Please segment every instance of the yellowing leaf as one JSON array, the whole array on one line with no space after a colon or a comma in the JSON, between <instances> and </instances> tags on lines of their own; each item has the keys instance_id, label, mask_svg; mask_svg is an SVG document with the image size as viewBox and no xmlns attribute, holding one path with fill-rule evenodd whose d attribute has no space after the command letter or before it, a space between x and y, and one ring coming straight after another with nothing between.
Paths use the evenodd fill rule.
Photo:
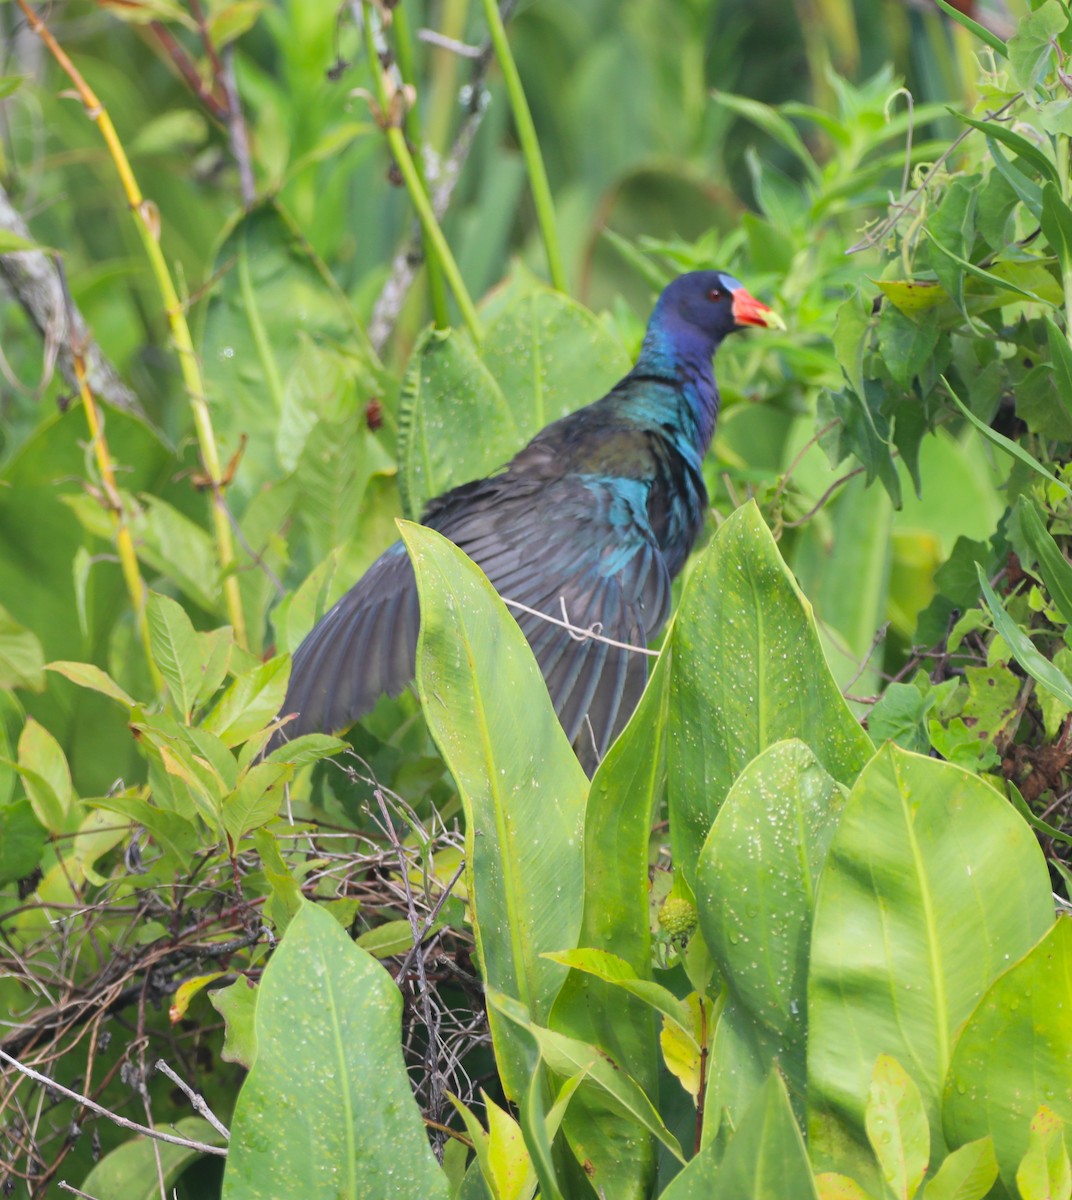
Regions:
<instances>
[{"instance_id":1,"label":"yellowing leaf","mask_svg":"<svg viewBox=\"0 0 1072 1200\"><path fill-rule=\"evenodd\" d=\"M703 1003L706 1007L706 1022L701 1013L701 1001L697 993L692 993L683 1001L691 1018L691 1036L683 1031L681 1026L664 1015L660 1035L660 1044L666 1066L695 1100L700 1093L702 1060L701 1047L704 1031L710 1036L710 1028L704 1029L705 1023L710 1026L711 1010L710 1002L705 999Z\"/></svg>"},{"instance_id":2,"label":"yellowing leaf","mask_svg":"<svg viewBox=\"0 0 1072 1200\"><path fill-rule=\"evenodd\" d=\"M171 1004L169 1008L169 1018L172 1024L176 1024L183 1019L193 998L210 983L221 977L225 972L215 972L197 976L183 982L176 990Z\"/></svg>"}]
</instances>

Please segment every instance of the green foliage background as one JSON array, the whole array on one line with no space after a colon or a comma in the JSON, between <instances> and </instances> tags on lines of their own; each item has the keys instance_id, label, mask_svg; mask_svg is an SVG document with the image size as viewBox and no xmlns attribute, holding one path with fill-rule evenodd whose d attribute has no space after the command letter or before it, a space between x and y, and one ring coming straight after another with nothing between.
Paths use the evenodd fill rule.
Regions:
<instances>
[{"instance_id":1,"label":"green foliage background","mask_svg":"<svg viewBox=\"0 0 1072 1200\"><path fill-rule=\"evenodd\" d=\"M465 0L387 5L212 0L60 5L41 17L82 78L82 100L17 3L0 4L0 185L29 227L0 237L0 573L0 916L3 1184L17 1195L50 1195L62 1178L101 1198L153 1195L554 1196L1069 1196L1072 1031L1067 904L1072 833L1072 582L1067 465L1072 436L1072 232L1067 13L1060 0L982 12L985 28L900 3L534 2L511 12L504 40L478 58L497 10ZM731 339L717 359L724 408L706 471L713 504L710 541L691 561L642 706L588 786L556 723L524 639L477 569L426 529L403 526L423 601L416 694L385 702L344 741L316 734L259 760L285 692L290 650L432 494L496 468L548 421L596 398L629 367L656 291L679 270L727 268L786 317L787 331ZM67 298L130 390L80 385L82 338L31 322L12 272L43 248L61 263ZM139 1123L178 1128L190 1146L136 1138L24 1078L13 1059ZM225 1177L216 1130L152 1064L161 1058L197 1087L232 1130ZM455 188L438 220L427 214L445 180ZM462 43L462 54L418 36L426 28Z\"/></svg>"}]
</instances>

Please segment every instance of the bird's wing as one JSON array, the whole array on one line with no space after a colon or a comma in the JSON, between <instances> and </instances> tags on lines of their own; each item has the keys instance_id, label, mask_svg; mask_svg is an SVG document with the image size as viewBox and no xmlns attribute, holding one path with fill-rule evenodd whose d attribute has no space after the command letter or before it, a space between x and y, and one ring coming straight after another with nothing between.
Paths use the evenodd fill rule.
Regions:
<instances>
[{"instance_id":1,"label":"bird's wing","mask_svg":"<svg viewBox=\"0 0 1072 1200\"><path fill-rule=\"evenodd\" d=\"M504 600L516 602L512 611L534 650L560 721L586 767L592 769L635 708L647 676L646 656L602 639L642 648L664 623L670 606L670 576L646 521L646 488L632 481L567 478L528 485L506 474L458 489L431 506L424 519L476 560ZM419 607L413 571L401 542L387 550L311 632L296 652L283 712L300 714L284 728L287 738L315 730L336 731L369 711L382 693L397 694L413 679L419 623Z\"/></svg>"},{"instance_id":2,"label":"bird's wing","mask_svg":"<svg viewBox=\"0 0 1072 1200\"><path fill-rule=\"evenodd\" d=\"M478 563L508 605L532 646L559 719L587 769L594 767L636 706L648 675L645 655L627 647L643 648L665 621L670 607L670 575L647 522L647 487L629 480L571 476L527 488L506 476L500 489L495 478L467 495L463 503L430 515L430 521ZM576 631L593 631L597 638Z\"/></svg>"},{"instance_id":3,"label":"bird's wing","mask_svg":"<svg viewBox=\"0 0 1072 1200\"><path fill-rule=\"evenodd\" d=\"M315 731L336 732L371 710L382 694L398 695L413 678L419 622L419 603L412 566L403 544L397 541L377 559L356 584L331 608L303 641L293 656L290 681L281 714L299 714L281 730L287 739Z\"/></svg>"}]
</instances>

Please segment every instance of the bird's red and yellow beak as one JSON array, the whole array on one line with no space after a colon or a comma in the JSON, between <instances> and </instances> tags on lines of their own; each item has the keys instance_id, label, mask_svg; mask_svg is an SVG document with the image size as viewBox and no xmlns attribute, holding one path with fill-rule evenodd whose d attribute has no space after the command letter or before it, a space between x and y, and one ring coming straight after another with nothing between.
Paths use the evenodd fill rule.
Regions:
<instances>
[{"instance_id":1,"label":"bird's red and yellow beak","mask_svg":"<svg viewBox=\"0 0 1072 1200\"><path fill-rule=\"evenodd\" d=\"M760 326L782 330L787 329L784 321L778 314L751 295L743 286L733 292L732 313L735 322L738 326L747 325Z\"/></svg>"}]
</instances>

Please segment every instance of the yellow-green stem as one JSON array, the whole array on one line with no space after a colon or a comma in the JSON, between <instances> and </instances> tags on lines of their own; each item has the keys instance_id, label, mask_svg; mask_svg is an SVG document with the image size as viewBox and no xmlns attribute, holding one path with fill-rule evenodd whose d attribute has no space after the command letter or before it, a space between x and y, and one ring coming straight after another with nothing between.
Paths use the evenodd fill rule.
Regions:
<instances>
[{"instance_id":1,"label":"yellow-green stem","mask_svg":"<svg viewBox=\"0 0 1072 1200\"><path fill-rule=\"evenodd\" d=\"M449 327L449 318L446 289L440 264L427 234L422 228L425 261L434 321L437 328L444 329ZM415 89L416 81L413 47L408 20L404 6L400 5L394 9L392 26L395 34L399 71L404 83ZM422 138L418 111L415 104L406 113L406 131L410 144L418 148L414 162L424 193L430 194L421 153Z\"/></svg>"},{"instance_id":2,"label":"yellow-green stem","mask_svg":"<svg viewBox=\"0 0 1072 1200\"><path fill-rule=\"evenodd\" d=\"M543 159L531 114L509 43L496 0L483 0L485 14L493 47L502 72L523 156L526 161L534 203L544 245L552 284L557 290L566 291L566 278L559 247L553 204Z\"/></svg>"},{"instance_id":3,"label":"yellow-green stem","mask_svg":"<svg viewBox=\"0 0 1072 1200\"><path fill-rule=\"evenodd\" d=\"M247 639L238 581L234 573L235 557L231 527L224 505L225 482L200 372L187 321L154 229L155 211L145 201L117 133L106 109L44 23L25 0L16 0L27 22L74 84L90 118L97 126L115 165L161 297L192 409L197 440L212 494L212 512L226 608L238 645L245 647Z\"/></svg>"},{"instance_id":4,"label":"yellow-green stem","mask_svg":"<svg viewBox=\"0 0 1072 1200\"><path fill-rule=\"evenodd\" d=\"M424 233L436 257L461 313L463 319L474 339L479 342L483 338L480 322L457 265L436 218L429 199L401 128L393 123L391 101L386 80L377 56L372 30L369 0L364 1L366 47L377 101L386 125L385 134Z\"/></svg>"},{"instance_id":5,"label":"yellow-green stem","mask_svg":"<svg viewBox=\"0 0 1072 1200\"><path fill-rule=\"evenodd\" d=\"M136 625L145 653L149 671L154 687L158 692L162 691L164 684L153 657L146 614L147 588L141 576L132 534L126 520L101 417L87 379L83 357L76 349L72 356L74 370L107 507L114 526L116 548L122 572L132 604Z\"/></svg>"}]
</instances>

